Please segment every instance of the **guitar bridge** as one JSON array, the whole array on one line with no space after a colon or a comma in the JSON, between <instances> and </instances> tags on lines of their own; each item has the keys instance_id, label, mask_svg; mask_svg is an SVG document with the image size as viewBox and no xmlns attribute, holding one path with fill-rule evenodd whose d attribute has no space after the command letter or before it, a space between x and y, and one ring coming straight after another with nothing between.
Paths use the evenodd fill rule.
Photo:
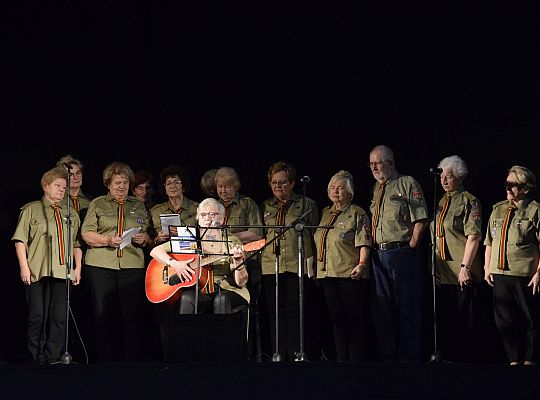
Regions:
<instances>
[{"instance_id":1,"label":"guitar bridge","mask_svg":"<svg viewBox=\"0 0 540 400\"><path fill-rule=\"evenodd\" d=\"M164 266L162 273L162 280L163 284L168 284L168 267L166 266Z\"/></svg>"}]
</instances>

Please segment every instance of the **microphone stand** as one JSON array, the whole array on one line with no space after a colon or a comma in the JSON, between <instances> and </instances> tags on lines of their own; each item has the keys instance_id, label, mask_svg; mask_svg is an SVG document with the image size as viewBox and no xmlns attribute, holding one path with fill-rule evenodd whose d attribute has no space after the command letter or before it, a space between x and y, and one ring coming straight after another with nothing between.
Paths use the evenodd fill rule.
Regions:
<instances>
[{"instance_id":1,"label":"microphone stand","mask_svg":"<svg viewBox=\"0 0 540 400\"><path fill-rule=\"evenodd\" d=\"M67 199L66 215L67 233L67 239L64 244L66 256L66 320L65 343L65 352L61 355L60 360L61 363L67 365L72 363L72 355L68 352L69 340L69 330L70 308L70 299L71 279L70 275L72 270L72 231L71 208L71 200L69 195L71 178L71 171L72 167L71 164L64 164L68 171L67 180L67 188L68 192Z\"/></svg>"},{"instance_id":2,"label":"microphone stand","mask_svg":"<svg viewBox=\"0 0 540 400\"><path fill-rule=\"evenodd\" d=\"M300 336L299 345L299 350L295 357L295 361L307 361L306 355L304 351L304 276L304 262L305 254L303 232L305 226L302 221L303 217L302 216L294 226L297 233L298 247L298 263L299 267L298 271L299 283L299 332ZM301 213L304 217L306 192L306 185L310 181L303 178L301 181L302 183L302 198Z\"/></svg>"},{"instance_id":3,"label":"microphone stand","mask_svg":"<svg viewBox=\"0 0 540 400\"><path fill-rule=\"evenodd\" d=\"M309 209L296 219L290 225L270 225L254 226L222 225L221 227L225 229L234 228L255 228L259 227L267 229L274 229L274 237L265 243L263 247L249 256L241 263L232 270L231 274L245 265L248 259L253 257L258 253L262 253L266 247L275 242L276 243L275 280L275 294L276 298L275 305L275 331L276 335L275 342L275 351L272 357L272 362L276 362L283 361L278 348L279 340L279 304L278 300L279 278L279 267L280 241L279 237L293 227L299 234L299 277L300 317L300 350L297 354L295 361L305 361L306 359L303 349L303 263L304 255L303 230L307 228L314 229L320 228L323 229L334 229L334 226L306 226L301 221L313 211ZM305 207L303 203L302 209Z\"/></svg>"},{"instance_id":4,"label":"microphone stand","mask_svg":"<svg viewBox=\"0 0 540 400\"><path fill-rule=\"evenodd\" d=\"M279 352L279 300L278 302L279 294L279 266L280 244L280 238L279 238L282 233L282 228L275 228L274 230L275 252L275 349L274 353L272 357L272 362L277 362L281 361L281 356Z\"/></svg>"},{"instance_id":5,"label":"microphone stand","mask_svg":"<svg viewBox=\"0 0 540 400\"><path fill-rule=\"evenodd\" d=\"M437 211L438 207L437 194L438 179L441 172L439 168L433 168L429 170L433 174L434 180L433 207L433 223L432 244L431 259L432 267L431 265L432 285L433 307L433 318L434 340L434 350L430 357L430 362L440 362L442 359L442 354L438 349L437 313L436 288L436 271L435 273L436 263L437 225Z\"/></svg>"}]
</instances>

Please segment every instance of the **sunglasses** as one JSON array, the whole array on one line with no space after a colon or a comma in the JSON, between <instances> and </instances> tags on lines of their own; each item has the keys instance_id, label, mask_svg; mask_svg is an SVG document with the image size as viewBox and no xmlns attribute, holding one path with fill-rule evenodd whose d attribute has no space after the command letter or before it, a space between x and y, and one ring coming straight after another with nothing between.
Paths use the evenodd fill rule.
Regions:
<instances>
[{"instance_id":1,"label":"sunglasses","mask_svg":"<svg viewBox=\"0 0 540 400\"><path fill-rule=\"evenodd\" d=\"M514 182L504 182L504 186L506 190L511 191L513 187L517 187L518 189L522 189L525 185L520 183Z\"/></svg>"}]
</instances>

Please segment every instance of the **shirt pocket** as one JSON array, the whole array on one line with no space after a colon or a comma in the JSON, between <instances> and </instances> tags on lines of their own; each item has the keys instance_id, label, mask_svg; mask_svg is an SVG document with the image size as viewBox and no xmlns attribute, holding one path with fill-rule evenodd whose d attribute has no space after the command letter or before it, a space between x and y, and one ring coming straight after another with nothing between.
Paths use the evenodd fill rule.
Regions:
<instances>
[{"instance_id":1,"label":"shirt pocket","mask_svg":"<svg viewBox=\"0 0 540 400\"><path fill-rule=\"evenodd\" d=\"M355 234L356 228L353 218L352 217L345 220L339 221L334 224L334 228L336 236L340 241L348 243L354 243Z\"/></svg>"},{"instance_id":2,"label":"shirt pocket","mask_svg":"<svg viewBox=\"0 0 540 400\"><path fill-rule=\"evenodd\" d=\"M534 243L536 242L535 237L534 226L532 222L528 219L520 219L514 221L515 228L516 232L516 244L518 245Z\"/></svg>"},{"instance_id":3,"label":"shirt pocket","mask_svg":"<svg viewBox=\"0 0 540 400\"><path fill-rule=\"evenodd\" d=\"M272 220L275 220L277 215L277 210L265 210L263 217L265 225L268 221Z\"/></svg>"},{"instance_id":4,"label":"shirt pocket","mask_svg":"<svg viewBox=\"0 0 540 400\"><path fill-rule=\"evenodd\" d=\"M405 222L409 220L409 213L408 202L404 194L399 193L391 196L389 200L389 206L391 210L391 213L397 221Z\"/></svg>"},{"instance_id":5,"label":"shirt pocket","mask_svg":"<svg viewBox=\"0 0 540 400\"><path fill-rule=\"evenodd\" d=\"M503 219L494 219L491 221L490 228L490 233L492 238L497 238L500 236L501 230L503 223Z\"/></svg>"},{"instance_id":6,"label":"shirt pocket","mask_svg":"<svg viewBox=\"0 0 540 400\"><path fill-rule=\"evenodd\" d=\"M46 218L41 216L33 217L30 222L30 234L28 239L30 244L32 242L32 238L38 239L41 236L47 236L48 232L48 223Z\"/></svg>"},{"instance_id":7,"label":"shirt pocket","mask_svg":"<svg viewBox=\"0 0 540 400\"><path fill-rule=\"evenodd\" d=\"M465 206L461 205L456 208L456 209L452 211L452 217L451 221L452 227L455 231L462 232L464 232L464 228L463 223L465 216Z\"/></svg>"}]
</instances>

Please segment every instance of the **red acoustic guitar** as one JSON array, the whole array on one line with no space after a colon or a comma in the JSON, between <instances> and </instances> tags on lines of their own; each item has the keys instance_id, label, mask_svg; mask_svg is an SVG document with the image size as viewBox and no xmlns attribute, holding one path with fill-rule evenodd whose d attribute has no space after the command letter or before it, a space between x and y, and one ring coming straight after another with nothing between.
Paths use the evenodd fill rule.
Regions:
<instances>
[{"instance_id":1,"label":"red acoustic guitar","mask_svg":"<svg viewBox=\"0 0 540 400\"><path fill-rule=\"evenodd\" d=\"M188 264L195 272L190 280L182 282L172 267L161 264L155 259L151 260L146 271L145 284L146 295L149 301L153 303L162 303L160 302L174 303L181 295L181 288L194 286L196 283L195 277L198 276L200 287L204 287L208 278L207 272L211 263L228 258L228 255L218 255L200 256L196 254L179 254L169 253L169 256L177 260L184 260L195 259ZM243 250L247 252L261 249L265 243L265 238L257 241L251 242L243 245ZM198 256L200 259L201 272L197 267L198 261L197 261Z\"/></svg>"}]
</instances>

